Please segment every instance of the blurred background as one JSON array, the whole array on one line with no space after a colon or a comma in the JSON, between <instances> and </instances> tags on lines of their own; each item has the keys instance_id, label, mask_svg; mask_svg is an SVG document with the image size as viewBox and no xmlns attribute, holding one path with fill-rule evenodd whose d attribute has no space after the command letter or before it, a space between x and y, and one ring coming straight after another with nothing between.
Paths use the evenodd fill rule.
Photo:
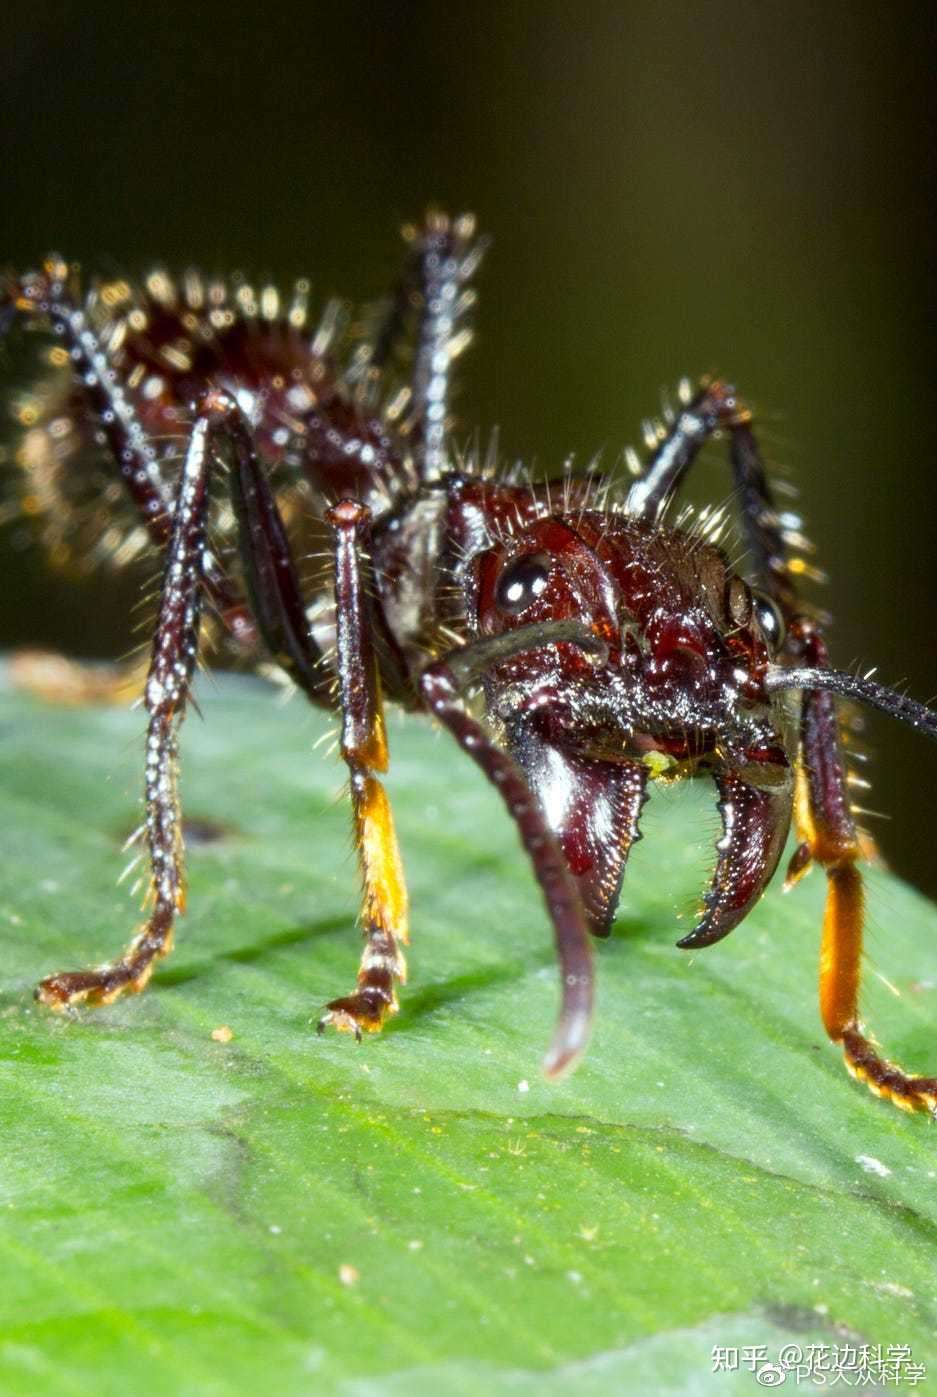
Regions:
<instances>
[{"instance_id":1,"label":"blurred background","mask_svg":"<svg viewBox=\"0 0 937 1397\"><path fill-rule=\"evenodd\" d=\"M459 408L464 429L500 427L503 452L555 469L569 451L614 459L681 376L715 370L733 379L757 409L768 457L790 467L802 489L801 507L831 580L822 597L836 617L831 640L837 665L878 665L879 676L926 700L937 692L933 623L935 600L934 338L935 10L933 3L665 3L448 0L446 4L354 3L217 10L184 6L44 4L10 7L0 23L0 208L4 213L0 263L31 267L51 247L91 268L139 273L151 262L313 279L314 295L374 299L389 285L399 262L397 227L431 202L475 210L495 241L481 279L477 345L465 366ZM39 556L4 543L0 563L0 647L37 643L91 656L119 655L130 645L131 580L74 583L48 573ZM871 717L873 808L889 816L869 822L893 866L937 893L932 804L937 758L916 735ZM724 497L728 478L717 458L697 480L696 499ZM16 381L25 352L15 336L0 354L0 380Z\"/></svg>"}]
</instances>

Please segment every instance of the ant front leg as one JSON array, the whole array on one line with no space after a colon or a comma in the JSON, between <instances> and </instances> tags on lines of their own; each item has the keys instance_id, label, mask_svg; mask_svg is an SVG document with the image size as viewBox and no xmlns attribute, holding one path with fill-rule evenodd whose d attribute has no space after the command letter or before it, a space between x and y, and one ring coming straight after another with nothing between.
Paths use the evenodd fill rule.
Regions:
<instances>
[{"instance_id":1,"label":"ant front leg","mask_svg":"<svg viewBox=\"0 0 937 1397\"><path fill-rule=\"evenodd\" d=\"M379 1031L388 1015L398 1012L395 984L406 980L406 965L401 946L408 942L408 899L389 800L378 774L388 770L388 754L378 668L374 651L367 593L363 578L361 556L366 544L370 515L365 505L346 499L328 511L325 518L335 531L335 590L339 686L342 717L341 752L349 770L355 841L363 882L361 920L365 943L354 993L330 1002L318 1026L320 1033L327 1026L354 1033L360 1042L362 1031Z\"/></svg>"},{"instance_id":2,"label":"ant front leg","mask_svg":"<svg viewBox=\"0 0 937 1397\"><path fill-rule=\"evenodd\" d=\"M937 1078L910 1075L881 1056L873 1040L865 1034L859 1015L864 899L863 880L858 864L863 853L850 808L844 765L840 749L834 695L830 691L810 689L803 693L798 803L798 823L806 851L799 864L815 859L826 870L828 885L820 958L820 1008L824 1026L831 1040L842 1045L847 1070L877 1095L887 1098L902 1109L937 1111ZM820 671L828 668L828 655L822 637L808 621L797 623L791 640L797 643L805 664Z\"/></svg>"},{"instance_id":3,"label":"ant front leg","mask_svg":"<svg viewBox=\"0 0 937 1397\"><path fill-rule=\"evenodd\" d=\"M150 856L152 912L121 957L92 969L53 975L40 983L36 998L59 1012L79 1002L109 1003L123 993L143 990L157 961L171 951L175 919L185 906L184 853L178 792L178 728L184 716L197 656L202 595L206 587L206 523L213 448L225 448L233 459L230 476L245 574L266 644L314 702L328 703L331 682L309 632L283 526L240 410L231 395L216 390L204 396L189 441L173 513L159 612L144 697L148 716L145 786L146 836Z\"/></svg>"},{"instance_id":4,"label":"ant front leg","mask_svg":"<svg viewBox=\"0 0 937 1397\"><path fill-rule=\"evenodd\" d=\"M85 971L56 974L42 981L36 992L38 1000L59 1011L80 1002L109 1003L125 991L139 992L146 986L156 961L171 952L175 916L185 909L183 846L177 788L177 728L183 717L196 658L200 607L200 576L205 547L205 513L208 485L207 441L217 418L202 414L193 428L181 479L168 552L159 614L144 699L149 718L146 746L145 804L153 905L149 917L120 958Z\"/></svg>"}]
</instances>

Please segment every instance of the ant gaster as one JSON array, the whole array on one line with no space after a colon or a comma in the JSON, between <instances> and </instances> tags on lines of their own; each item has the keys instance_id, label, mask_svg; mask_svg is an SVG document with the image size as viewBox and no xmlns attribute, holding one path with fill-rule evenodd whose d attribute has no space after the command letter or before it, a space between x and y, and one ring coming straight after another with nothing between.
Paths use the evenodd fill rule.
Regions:
<instances>
[{"instance_id":1,"label":"ant gaster","mask_svg":"<svg viewBox=\"0 0 937 1397\"><path fill-rule=\"evenodd\" d=\"M176 749L201 637L214 628L248 659L265 651L314 704L338 710L363 884L363 952L355 990L329 1003L320 1024L362 1035L396 1012L408 932L407 896L383 774L388 766L383 700L432 714L499 790L546 898L561 969L561 1012L544 1067L551 1077L567 1071L585 1050L593 1008L591 937L608 935L650 779L707 773L715 783L722 824L714 873L696 925L678 944L693 949L719 942L748 915L776 870L792 820L799 840L787 876L793 882L816 860L829 878L819 977L822 1022L854 1075L904 1109L936 1109L937 1079L909 1075L883 1058L860 1023L858 1006L863 910L860 838L851 811L834 695L865 701L937 737L937 716L868 679L830 669L817 614L799 599L798 521L776 510L748 413L728 384L711 380L686 393L627 489L602 474L530 482L456 457L451 444L451 365L469 340L470 285L484 249L470 218L431 213L408 237L406 269L376 323L344 355L336 305L312 334L305 327L305 284L286 311L273 290L152 273L141 287L102 281L83 294L61 258L0 287L0 323L22 317L51 335L61 375L24 410L23 487L53 553L70 550L79 536L124 558L148 549L163 555L163 583L144 694L148 719L145 794L151 880L149 916L122 955L96 968L48 976L36 993L53 1010L140 991L170 944L185 897ZM669 519L673 499L704 443L716 433L725 436L749 576L732 568L705 517L688 525ZM330 536L331 575L312 596L303 595L294 558L323 522ZM465 704L471 690L483 694L483 718Z\"/></svg>"}]
</instances>

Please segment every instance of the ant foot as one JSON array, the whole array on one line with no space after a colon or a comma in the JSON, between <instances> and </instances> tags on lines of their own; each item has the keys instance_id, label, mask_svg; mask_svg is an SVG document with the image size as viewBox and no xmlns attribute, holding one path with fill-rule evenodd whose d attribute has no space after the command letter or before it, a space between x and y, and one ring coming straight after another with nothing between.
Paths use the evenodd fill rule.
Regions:
<instances>
[{"instance_id":1,"label":"ant foot","mask_svg":"<svg viewBox=\"0 0 937 1397\"><path fill-rule=\"evenodd\" d=\"M36 1000L56 1012L61 1013L83 1001L91 1005L104 1005L112 1002L125 992L138 993L145 989L154 965L152 960L142 969L119 962L88 971L60 973L46 978L37 986L34 995Z\"/></svg>"},{"instance_id":2,"label":"ant foot","mask_svg":"<svg viewBox=\"0 0 937 1397\"><path fill-rule=\"evenodd\" d=\"M138 994L146 987L156 963L170 952L173 940L171 927L144 928L121 958L88 970L55 974L42 980L34 992L36 1001L61 1014L83 1002L93 1006L109 1004L125 993Z\"/></svg>"},{"instance_id":3,"label":"ant foot","mask_svg":"<svg viewBox=\"0 0 937 1397\"><path fill-rule=\"evenodd\" d=\"M364 1032L379 1032L388 1016L397 1012L397 1001L383 990L372 987L329 1002L317 1026L317 1032L322 1034L328 1026L340 1031L354 1033L356 1040L360 1043Z\"/></svg>"},{"instance_id":4,"label":"ant foot","mask_svg":"<svg viewBox=\"0 0 937 1397\"><path fill-rule=\"evenodd\" d=\"M855 1024L845 1030L842 1040L846 1068L855 1079L862 1082L877 1096L887 1099L905 1112L926 1111L937 1118L937 1078L906 1074L902 1069L880 1056L871 1040L864 1035Z\"/></svg>"}]
</instances>

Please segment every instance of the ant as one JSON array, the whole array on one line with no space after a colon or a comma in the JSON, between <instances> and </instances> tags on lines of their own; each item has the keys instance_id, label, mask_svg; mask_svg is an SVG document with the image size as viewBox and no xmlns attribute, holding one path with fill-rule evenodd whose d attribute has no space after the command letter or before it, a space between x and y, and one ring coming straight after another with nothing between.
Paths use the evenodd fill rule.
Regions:
<instances>
[{"instance_id":1,"label":"ant","mask_svg":"<svg viewBox=\"0 0 937 1397\"><path fill-rule=\"evenodd\" d=\"M217 632L251 662L264 651L315 704L339 713L362 884L363 953L354 991L329 1003L318 1028L376 1032L397 1009L396 986L406 979L407 895L383 774L389 765L383 699L433 715L498 790L532 863L553 927L561 974L561 1010L544 1069L553 1078L574 1066L587 1044L593 1005L591 938L608 936L650 779L708 774L716 784L722 827L714 873L696 925L677 945L692 950L720 941L746 917L775 873L792 821L799 841L786 875L790 884L819 862L829 879L820 962L820 1015L852 1074L903 1109L937 1111L937 1078L909 1075L885 1059L861 1025L858 1008L863 914L862 845L850 806L835 697L865 702L937 738L937 714L874 681L830 668L819 614L800 600L799 520L776 509L747 409L724 381L688 389L627 489L600 473L535 481L453 453L450 405L453 363L469 342L473 278L485 248L471 217L432 212L405 233L409 252L398 286L365 336L345 335L336 303L312 333L306 328L305 282L285 310L274 290L153 272L141 286L102 280L84 294L60 257L49 257L40 272L0 282L0 329L21 317L51 335L61 376L19 413L29 427L20 450L25 512L38 517L53 553L87 546L125 558L150 550L163 558L163 581L144 696L146 710L145 831L151 869L147 919L121 955L95 968L48 976L36 996L55 1011L143 990L157 961L168 954L186 895L176 746L204 630ZM718 545L718 515L670 521L671 503L706 440L725 435L750 576L740 576ZM323 526L329 539L330 573L310 598L301 589L295 558ZM483 717L467 704L480 691Z\"/></svg>"}]
</instances>

